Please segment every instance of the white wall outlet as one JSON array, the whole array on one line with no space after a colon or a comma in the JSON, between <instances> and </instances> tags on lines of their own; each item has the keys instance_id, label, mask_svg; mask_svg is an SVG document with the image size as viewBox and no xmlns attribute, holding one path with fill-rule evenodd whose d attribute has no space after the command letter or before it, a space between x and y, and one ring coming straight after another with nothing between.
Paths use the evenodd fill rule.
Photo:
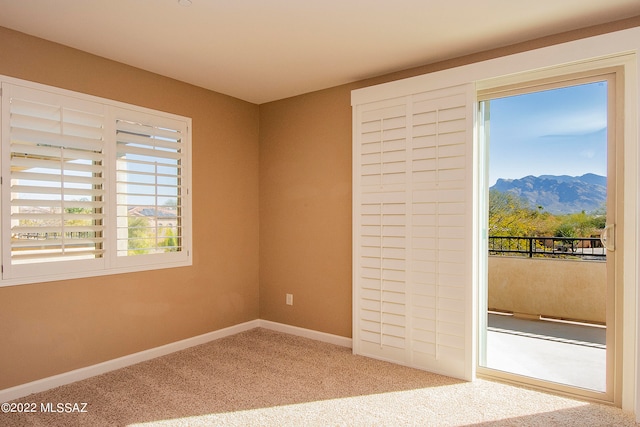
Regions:
<instances>
[{"instance_id":1,"label":"white wall outlet","mask_svg":"<svg viewBox=\"0 0 640 427\"><path fill-rule=\"evenodd\" d=\"M293 294L286 294L286 304L289 305L293 305Z\"/></svg>"}]
</instances>

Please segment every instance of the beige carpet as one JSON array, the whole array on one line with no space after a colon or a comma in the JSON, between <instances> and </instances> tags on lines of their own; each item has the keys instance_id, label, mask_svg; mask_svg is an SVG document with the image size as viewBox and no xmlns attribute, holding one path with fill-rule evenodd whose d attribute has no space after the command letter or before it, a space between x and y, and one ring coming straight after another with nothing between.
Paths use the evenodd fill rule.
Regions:
<instances>
[{"instance_id":1,"label":"beige carpet","mask_svg":"<svg viewBox=\"0 0 640 427\"><path fill-rule=\"evenodd\" d=\"M18 402L36 403L39 412L26 414L0 414L1 426L228 426L471 426L636 426L632 418L617 408L574 400L494 382L479 380L471 383L353 355L349 349L262 329L250 331L45 392L23 398ZM87 403L86 413L40 413L41 404Z\"/></svg>"}]
</instances>

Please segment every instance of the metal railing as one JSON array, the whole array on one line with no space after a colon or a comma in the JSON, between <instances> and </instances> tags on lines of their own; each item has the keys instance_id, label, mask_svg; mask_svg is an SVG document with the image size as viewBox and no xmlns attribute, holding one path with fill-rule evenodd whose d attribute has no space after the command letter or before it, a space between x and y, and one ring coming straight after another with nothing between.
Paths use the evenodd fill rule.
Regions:
<instances>
[{"instance_id":1,"label":"metal railing","mask_svg":"<svg viewBox=\"0 0 640 427\"><path fill-rule=\"evenodd\" d=\"M506 236L489 236L488 248L490 255L525 256L530 258L537 257L564 258L578 258L588 260L606 260L606 252L599 237L582 238L570 237L528 237Z\"/></svg>"}]
</instances>

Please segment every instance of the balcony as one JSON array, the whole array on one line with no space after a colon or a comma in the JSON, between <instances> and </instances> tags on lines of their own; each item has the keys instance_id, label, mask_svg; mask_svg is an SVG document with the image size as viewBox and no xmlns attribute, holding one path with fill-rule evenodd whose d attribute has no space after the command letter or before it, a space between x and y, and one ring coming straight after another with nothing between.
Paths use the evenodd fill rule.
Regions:
<instances>
[{"instance_id":1,"label":"balcony","mask_svg":"<svg viewBox=\"0 0 640 427\"><path fill-rule=\"evenodd\" d=\"M516 237L489 237L488 280L487 367L499 370L596 391L604 391L606 375L606 290L607 286L606 253L598 238Z\"/></svg>"},{"instance_id":2,"label":"balcony","mask_svg":"<svg viewBox=\"0 0 640 427\"><path fill-rule=\"evenodd\" d=\"M510 313L523 318L544 318L559 319L598 324L606 324L606 253L599 238L518 237L489 237L488 279L488 307L490 311Z\"/></svg>"}]
</instances>

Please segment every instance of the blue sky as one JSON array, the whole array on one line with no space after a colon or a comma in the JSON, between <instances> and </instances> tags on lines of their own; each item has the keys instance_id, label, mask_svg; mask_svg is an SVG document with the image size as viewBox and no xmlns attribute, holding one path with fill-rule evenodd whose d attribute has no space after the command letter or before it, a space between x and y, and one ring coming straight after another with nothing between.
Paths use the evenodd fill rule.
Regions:
<instances>
[{"instance_id":1,"label":"blue sky","mask_svg":"<svg viewBox=\"0 0 640 427\"><path fill-rule=\"evenodd\" d=\"M490 171L489 186L493 185L498 178L516 179L529 175L565 175L578 176L587 173L593 173L606 176L606 135L607 117L606 110L607 90L606 81L490 100Z\"/></svg>"}]
</instances>

